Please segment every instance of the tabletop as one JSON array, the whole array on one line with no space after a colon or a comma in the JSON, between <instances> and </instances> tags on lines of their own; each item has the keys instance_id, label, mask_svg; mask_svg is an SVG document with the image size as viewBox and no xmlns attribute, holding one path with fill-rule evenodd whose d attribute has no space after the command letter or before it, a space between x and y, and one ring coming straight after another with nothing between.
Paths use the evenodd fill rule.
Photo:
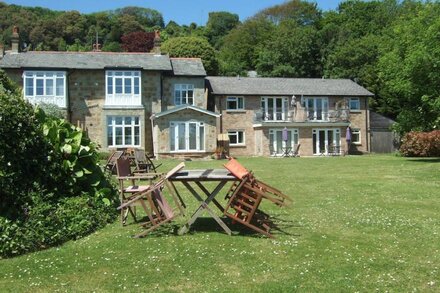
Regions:
<instances>
[{"instance_id":1,"label":"tabletop","mask_svg":"<svg viewBox=\"0 0 440 293\"><path fill-rule=\"evenodd\" d=\"M169 179L171 181L232 181L239 180L231 174L228 170L224 169L202 169L200 170L182 170L172 175Z\"/></svg>"}]
</instances>

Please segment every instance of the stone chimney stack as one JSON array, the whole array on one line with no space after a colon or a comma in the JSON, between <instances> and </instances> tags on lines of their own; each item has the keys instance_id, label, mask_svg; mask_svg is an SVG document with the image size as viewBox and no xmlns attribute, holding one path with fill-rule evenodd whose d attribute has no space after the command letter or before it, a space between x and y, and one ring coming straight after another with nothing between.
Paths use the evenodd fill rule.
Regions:
<instances>
[{"instance_id":1,"label":"stone chimney stack","mask_svg":"<svg viewBox=\"0 0 440 293\"><path fill-rule=\"evenodd\" d=\"M161 55L161 43L160 32L161 31L157 30L155 32L154 42L153 53L155 53L157 55Z\"/></svg>"},{"instance_id":2,"label":"stone chimney stack","mask_svg":"<svg viewBox=\"0 0 440 293\"><path fill-rule=\"evenodd\" d=\"M14 53L19 53L19 28L16 26L14 26L13 29L13 31L11 39L11 52Z\"/></svg>"}]
</instances>

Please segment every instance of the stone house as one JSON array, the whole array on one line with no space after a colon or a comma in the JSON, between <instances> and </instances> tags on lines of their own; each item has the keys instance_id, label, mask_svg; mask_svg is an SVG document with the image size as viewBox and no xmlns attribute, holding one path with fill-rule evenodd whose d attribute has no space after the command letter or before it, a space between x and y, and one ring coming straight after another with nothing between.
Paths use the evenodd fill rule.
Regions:
<instances>
[{"instance_id":1,"label":"stone house","mask_svg":"<svg viewBox=\"0 0 440 293\"><path fill-rule=\"evenodd\" d=\"M263 156L281 156L292 150L296 150L300 144L299 153L304 156L321 155L340 155L349 152L368 152L370 148L369 135L369 118L368 98L374 95L351 80L343 79L321 79L234 77L214 77L208 76L208 80L211 104L215 112L221 114L218 125L218 133L228 133L230 140L230 154L234 156L248 155ZM351 144L347 146L346 139L346 128L350 126Z\"/></svg>"},{"instance_id":2,"label":"stone house","mask_svg":"<svg viewBox=\"0 0 440 293\"><path fill-rule=\"evenodd\" d=\"M14 31L11 50L7 52L0 46L0 68L6 71L9 77L22 87L24 98L34 104L51 103L60 106L69 121L86 129L91 139L100 144L102 151L118 148L139 147L158 157L205 157L215 153L218 134L227 133L230 141L231 156L280 156L300 145L300 154L304 156L336 154L345 154L349 150L345 142L347 126L351 127L351 140L350 151L368 152L370 148L368 98L373 94L350 80L275 78L207 77L201 60L197 58L174 58L161 54L157 45L154 53L72 52L19 52L18 33Z\"/></svg>"}]
</instances>

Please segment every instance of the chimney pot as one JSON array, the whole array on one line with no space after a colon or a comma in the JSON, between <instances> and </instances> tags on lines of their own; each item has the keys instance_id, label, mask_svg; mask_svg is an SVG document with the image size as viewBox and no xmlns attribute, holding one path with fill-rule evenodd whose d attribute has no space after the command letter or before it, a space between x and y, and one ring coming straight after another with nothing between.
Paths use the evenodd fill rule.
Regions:
<instances>
[{"instance_id":1,"label":"chimney pot","mask_svg":"<svg viewBox=\"0 0 440 293\"><path fill-rule=\"evenodd\" d=\"M160 31L158 30L155 31L154 43L153 52L157 55L161 55L161 44Z\"/></svg>"}]
</instances>

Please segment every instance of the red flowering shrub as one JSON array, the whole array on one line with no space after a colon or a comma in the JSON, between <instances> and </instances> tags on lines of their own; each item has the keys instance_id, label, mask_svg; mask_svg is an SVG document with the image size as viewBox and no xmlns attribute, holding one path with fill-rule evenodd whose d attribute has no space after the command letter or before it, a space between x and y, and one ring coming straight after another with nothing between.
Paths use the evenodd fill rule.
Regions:
<instances>
[{"instance_id":1,"label":"red flowering shrub","mask_svg":"<svg viewBox=\"0 0 440 293\"><path fill-rule=\"evenodd\" d=\"M435 131L427 132L410 132L405 135L402 141L402 146L401 144L400 151L403 156L410 157L433 157L440 156L440 129Z\"/></svg>"}]
</instances>

